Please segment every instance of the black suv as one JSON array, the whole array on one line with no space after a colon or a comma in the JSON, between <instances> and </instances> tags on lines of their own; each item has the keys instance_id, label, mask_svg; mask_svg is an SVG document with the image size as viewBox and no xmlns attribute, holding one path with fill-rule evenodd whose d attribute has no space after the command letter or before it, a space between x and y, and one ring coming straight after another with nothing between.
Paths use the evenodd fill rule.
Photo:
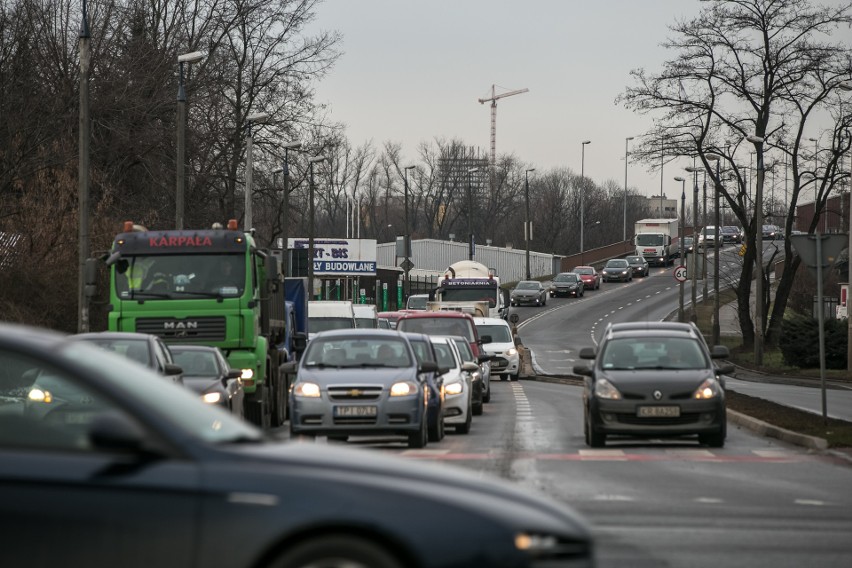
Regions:
<instances>
[{"instance_id":1,"label":"black suv","mask_svg":"<svg viewBox=\"0 0 852 568\"><path fill-rule=\"evenodd\" d=\"M592 366L574 366L574 373L584 376L584 431L586 443L592 447L604 447L608 436L651 437L697 435L700 443L715 447L723 447L726 435L726 413L723 375L734 371L731 364L716 365L713 360L728 358L728 347L718 346L709 349L697 326L691 323L657 322L608 324L598 348L585 347L580 352L580 358L593 360Z\"/></svg>"}]
</instances>

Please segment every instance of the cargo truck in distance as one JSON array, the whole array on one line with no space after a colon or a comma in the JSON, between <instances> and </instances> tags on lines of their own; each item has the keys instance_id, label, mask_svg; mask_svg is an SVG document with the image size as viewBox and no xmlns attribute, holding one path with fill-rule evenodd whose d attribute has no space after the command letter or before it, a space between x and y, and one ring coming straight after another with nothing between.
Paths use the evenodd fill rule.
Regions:
<instances>
[{"instance_id":1,"label":"cargo truck in distance","mask_svg":"<svg viewBox=\"0 0 852 568\"><path fill-rule=\"evenodd\" d=\"M658 265L667 266L673 259L677 252L676 247L678 236L678 219L645 219L635 222L634 240L635 254L644 257L650 265Z\"/></svg>"},{"instance_id":2,"label":"cargo truck in distance","mask_svg":"<svg viewBox=\"0 0 852 568\"><path fill-rule=\"evenodd\" d=\"M500 281L493 270L478 262L467 260L454 263L449 266L438 280L436 288L430 296L431 302L438 302L448 307L454 305L459 307L477 302L488 302L488 314L477 314L481 317L507 317L507 306L505 296L500 286Z\"/></svg>"},{"instance_id":3,"label":"cargo truck in distance","mask_svg":"<svg viewBox=\"0 0 852 568\"><path fill-rule=\"evenodd\" d=\"M240 369L245 392L245 417L261 427L279 426L286 420L288 377L279 367L299 355L306 343L306 282L303 278L282 280L279 260L274 252L259 248L251 234L238 230L237 220L230 220L226 229L149 231L130 222L125 223L124 231L116 236L106 263L110 270L108 330L140 332L158 336L167 343L212 345L222 349L232 368ZM285 286L294 299L287 302Z\"/></svg>"}]
</instances>

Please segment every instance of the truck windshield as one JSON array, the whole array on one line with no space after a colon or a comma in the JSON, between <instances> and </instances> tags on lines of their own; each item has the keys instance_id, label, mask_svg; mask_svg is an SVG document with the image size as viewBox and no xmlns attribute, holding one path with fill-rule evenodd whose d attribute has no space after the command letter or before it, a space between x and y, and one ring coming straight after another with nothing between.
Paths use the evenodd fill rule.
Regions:
<instances>
[{"instance_id":1,"label":"truck windshield","mask_svg":"<svg viewBox=\"0 0 852 568\"><path fill-rule=\"evenodd\" d=\"M636 246L663 246L663 235L659 234L640 234L642 233L636 235Z\"/></svg>"},{"instance_id":2,"label":"truck windshield","mask_svg":"<svg viewBox=\"0 0 852 568\"><path fill-rule=\"evenodd\" d=\"M115 265L115 291L120 299L174 299L223 297L237 297L242 295L246 285L245 257L241 255L227 254L193 254L189 255L140 255L124 257Z\"/></svg>"},{"instance_id":3,"label":"truck windshield","mask_svg":"<svg viewBox=\"0 0 852 568\"><path fill-rule=\"evenodd\" d=\"M343 329L351 329L355 327L355 320L352 318L332 318L310 317L309 320L309 328L311 333L318 333L324 331Z\"/></svg>"},{"instance_id":4,"label":"truck windshield","mask_svg":"<svg viewBox=\"0 0 852 568\"><path fill-rule=\"evenodd\" d=\"M490 308L497 307L497 293L494 287L489 289L483 288L456 288L444 289L441 295L441 301L452 302L466 302L477 301L488 302Z\"/></svg>"}]
</instances>

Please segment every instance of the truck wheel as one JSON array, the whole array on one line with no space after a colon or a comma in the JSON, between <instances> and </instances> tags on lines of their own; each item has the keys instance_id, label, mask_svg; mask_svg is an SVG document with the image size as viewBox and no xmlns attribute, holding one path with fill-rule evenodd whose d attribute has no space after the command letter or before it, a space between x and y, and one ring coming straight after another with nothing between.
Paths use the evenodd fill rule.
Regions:
<instances>
[{"instance_id":1,"label":"truck wheel","mask_svg":"<svg viewBox=\"0 0 852 568\"><path fill-rule=\"evenodd\" d=\"M262 384L252 396L246 397L244 402L245 416L252 423L263 429L268 429L271 427L268 388Z\"/></svg>"},{"instance_id":2,"label":"truck wheel","mask_svg":"<svg viewBox=\"0 0 852 568\"><path fill-rule=\"evenodd\" d=\"M299 543L270 564L266 568L305 568L325 566L344 566L354 568L402 568L402 564L384 549L369 541L348 535L331 535Z\"/></svg>"}]
</instances>

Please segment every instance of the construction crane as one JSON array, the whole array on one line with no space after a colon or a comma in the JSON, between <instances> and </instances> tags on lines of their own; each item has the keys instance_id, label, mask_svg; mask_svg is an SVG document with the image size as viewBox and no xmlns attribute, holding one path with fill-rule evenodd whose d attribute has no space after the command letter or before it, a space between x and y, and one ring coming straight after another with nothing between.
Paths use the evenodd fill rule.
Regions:
<instances>
[{"instance_id":1,"label":"construction crane","mask_svg":"<svg viewBox=\"0 0 852 568\"><path fill-rule=\"evenodd\" d=\"M490 161L492 168L496 165L496 116L497 100L503 98L528 92L530 90L526 88L506 92L501 94L496 94L496 85L492 85L491 97L487 98L479 98L478 102L483 104L489 101L491 102L491 140L490 138L491 161Z\"/></svg>"}]
</instances>

